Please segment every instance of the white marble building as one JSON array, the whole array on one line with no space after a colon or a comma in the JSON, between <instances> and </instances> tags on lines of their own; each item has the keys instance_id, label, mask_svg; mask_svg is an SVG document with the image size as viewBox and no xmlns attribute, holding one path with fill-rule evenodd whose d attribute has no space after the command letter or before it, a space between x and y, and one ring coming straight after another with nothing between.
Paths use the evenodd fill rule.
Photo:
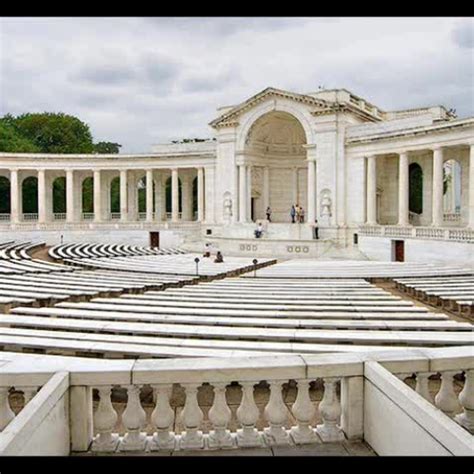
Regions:
<instances>
[{"instance_id":1,"label":"white marble building","mask_svg":"<svg viewBox=\"0 0 474 474\"><path fill-rule=\"evenodd\" d=\"M471 258L474 236L474 118L458 119L442 106L386 112L344 89L302 94L268 88L239 104L219 108L217 117L210 124L216 139L194 143L155 145L151 153L136 155L43 155L0 153L0 183L3 179L0 225L3 230L18 233L35 231L42 237L56 242L61 234L93 241L103 238L132 239L147 244L149 231L174 232L173 239L204 236L228 252L251 251L256 254L300 252L315 257L329 241L346 248L355 245L370 258L389 259L440 259L439 245L449 240L453 259ZM66 179L65 212L57 212L53 189L56 178ZM297 203L305 209L305 224L291 224L290 207ZM23 209L23 196L28 192L37 193L37 208ZM252 236L256 221L264 221L265 237L257 242ZM83 203L82 190L85 185L93 186L93 203ZM312 225L318 219L321 241L312 241ZM268 205L272 211L272 223L267 223L265 212ZM146 194L139 207L139 192ZM113 190L121 197L114 202Z\"/></svg>"}]
</instances>

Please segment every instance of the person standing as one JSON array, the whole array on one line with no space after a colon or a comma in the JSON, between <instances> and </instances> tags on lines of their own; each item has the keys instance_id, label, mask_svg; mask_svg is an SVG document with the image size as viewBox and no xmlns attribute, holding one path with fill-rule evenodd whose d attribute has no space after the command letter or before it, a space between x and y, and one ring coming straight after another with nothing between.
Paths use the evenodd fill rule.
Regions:
<instances>
[{"instance_id":1,"label":"person standing","mask_svg":"<svg viewBox=\"0 0 474 474\"><path fill-rule=\"evenodd\" d=\"M299 222L301 223L304 223L304 220L305 212L303 207L300 207L299 214L299 220L300 218Z\"/></svg>"},{"instance_id":2,"label":"person standing","mask_svg":"<svg viewBox=\"0 0 474 474\"><path fill-rule=\"evenodd\" d=\"M266 210L266 215L268 222L271 222L271 209L269 205Z\"/></svg>"},{"instance_id":3,"label":"person standing","mask_svg":"<svg viewBox=\"0 0 474 474\"><path fill-rule=\"evenodd\" d=\"M313 237L315 240L319 240L319 232L318 234L319 228L317 219L315 219L315 222L313 226Z\"/></svg>"},{"instance_id":4,"label":"person standing","mask_svg":"<svg viewBox=\"0 0 474 474\"><path fill-rule=\"evenodd\" d=\"M300 206L297 204L296 203L295 210L296 214L295 219L296 217L296 223L299 223L300 221Z\"/></svg>"},{"instance_id":5,"label":"person standing","mask_svg":"<svg viewBox=\"0 0 474 474\"><path fill-rule=\"evenodd\" d=\"M295 223L296 210L294 205L291 206L290 214L292 221L292 223Z\"/></svg>"}]
</instances>

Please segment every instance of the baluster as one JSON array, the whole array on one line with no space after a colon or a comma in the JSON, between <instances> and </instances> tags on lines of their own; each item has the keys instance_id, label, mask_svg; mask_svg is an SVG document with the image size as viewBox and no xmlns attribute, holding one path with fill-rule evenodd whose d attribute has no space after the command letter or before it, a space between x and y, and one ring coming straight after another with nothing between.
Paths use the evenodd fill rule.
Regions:
<instances>
[{"instance_id":1,"label":"baluster","mask_svg":"<svg viewBox=\"0 0 474 474\"><path fill-rule=\"evenodd\" d=\"M254 399L254 385L259 382L251 381L241 382L242 390L242 397L241 402L236 412L237 418L242 427L241 429L237 430L237 442L240 447L259 447L264 445L261 435L255 427L260 415L260 413Z\"/></svg>"},{"instance_id":2,"label":"baluster","mask_svg":"<svg viewBox=\"0 0 474 474\"><path fill-rule=\"evenodd\" d=\"M182 434L180 444L181 449L202 449L204 446L204 440L202 432L199 427L203 419L203 413L198 403L197 394L200 384L183 384L186 394L185 404L181 416L185 430Z\"/></svg>"},{"instance_id":3,"label":"baluster","mask_svg":"<svg viewBox=\"0 0 474 474\"><path fill-rule=\"evenodd\" d=\"M172 385L154 385L153 387L156 400L156 404L151 416L151 420L157 431L153 436L150 446L151 451L152 450L164 449L171 450L175 448L175 434L172 430L172 426L174 421L174 411L170 405L170 399L172 391Z\"/></svg>"},{"instance_id":4,"label":"baluster","mask_svg":"<svg viewBox=\"0 0 474 474\"><path fill-rule=\"evenodd\" d=\"M311 400L309 394L309 380L304 380L302 379L297 381L298 387L297 397L292 407L292 412L297 421L297 426L293 426L290 431L290 435L296 444L301 444L310 443L318 441L313 429L310 425L311 420L314 416L316 412L316 409Z\"/></svg>"},{"instance_id":5,"label":"baluster","mask_svg":"<svg viewBox=\"0 0 474 474\"><path fill-rule=\"evenodd\" d=\"M474 434L474 370L473 369L465 371L465 383L463 389L459 395L459 401L463 408L463 413L459 414L455 416L455 420L462 426L470 432Z\"/></svg>"},{"instance_id":6,"label":"baluster","mask_svg":"<svg viewBox=\"0 0 474 474\"><path fill-rule=\"evenodd\" d=\"M264 410L264 415L270 426L264 429L264 435L265 439L269 445L273 445L288 444L289 440L289 436L284 427L284 424L288 417L288 411L282 396L282 381L270 381L270 398Z\"/></svg>"},{"instance_id":7,"label":"baluster","mask_svg":"<svg viewBox=\"0 0 474 474\"><path fill-rule=\"evenodd\" d=\"M112 433L117 421L118 417L117 413L112 404L111 399L112 386L103 386L98 388L100 398L98 406L93 416L94 426L98 433L98 434L94 439L92 446L92 451L108 452L115 451L116 448L119 441L119 437L117 433Z\"/></svg>"},{"instance_id":8,"label":"baluster","mask_svg":"<svg viewBox=\"0 0 474 474\"><path fill-rule=\"evenodd\" d=\"M316 430L321 439L326 442L339 441L344 440L344 435L338 424L341 413L341 406L336 391L336 384L339 379L337 378L324 378L324 393L323 398L319 405L319 411L323 420L323 424L317 425Z\"/></svg>"},{"instance_id":9,"label":"baluster","mask_svg":"<svg viewBox=\"0 0 474 474\"><path fill-rule=\"evenodd\" d=\"M127 385L127 392L128 398L126 407L122 415L122 421L127 431L120 444L119 449L121 451L140 451L145 449L146 441L146 434L140 431L146 427L146 413L141 405L140 398L140 385Z\"/></svg>"},{"instance_id":10,"label":"baluster","mask_svg":"<svg viewBox=\"0 0 474 474\"><path fill-rule=\"evenodd\" d=\"M454 391L453 380L454 375L458 372L455 371L445 371L441 373L441 386L435 398L435 405L447 415L451 417L453 416L455 411L459 410L459 403L456 395Z\"/></svg>"},{"instance_id":11,"label":"baluster","mask_svg":"<svg viewBox=\"0 0 474 474\"><path fill-rule=\"evenodd\" d=\"M15 414L12 410L10 406L9 399L9 387L0 387L0 432L4 430L11 421L15 418Z\"/></svg>"},{"instance_id":12,"label":"baluster","mask_svg":"<svg viewBox=\"0 0 474 474\"><path fill-rule=\"evenodd\" d=\"M209 434L209 448L226 448L234 446L234 441L227 427L231 419L232 413L227 404L226 397L226 383L214 383L214 391L215 395L213 404L209 412L209 419L213 425L214 429Z\"/></svg>"},{"instance_id":13,"label":"baluster","mask_svg":"<svg viewBox=\"0 0 474 474\"><path fill-rule=\"evenodd\" d=\"M429 376L432 375L428 372L421 373L421 372L416 374L416 384L415 391L424 398L431 403L433 403L433 400L429 390Z\"/></svg>"}]
</instances>

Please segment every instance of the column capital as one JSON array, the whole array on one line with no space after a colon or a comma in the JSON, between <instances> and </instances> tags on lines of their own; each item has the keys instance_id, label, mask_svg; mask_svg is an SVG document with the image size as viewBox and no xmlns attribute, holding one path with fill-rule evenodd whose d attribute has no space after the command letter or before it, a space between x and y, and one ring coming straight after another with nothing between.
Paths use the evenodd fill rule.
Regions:
<instances>
[{"instance_id":1,"label":"column capital","mask_svg":"<svg viewBox=\"0 0 474 474\"><path fill-rule=\"evenodd\" d=\"M436 151L443 151L445 147L441 145L436 145L431 147L431 151L435 152Z\"/></svg>"}]
</instances>

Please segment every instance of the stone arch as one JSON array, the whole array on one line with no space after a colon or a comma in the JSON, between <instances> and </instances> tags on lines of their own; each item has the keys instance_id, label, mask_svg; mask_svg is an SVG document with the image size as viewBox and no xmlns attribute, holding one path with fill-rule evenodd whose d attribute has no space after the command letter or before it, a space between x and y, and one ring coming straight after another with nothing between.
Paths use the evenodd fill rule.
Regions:
<instances>
[{"instance_id":1,"label":"stone arch","mask_svg":"<svg viewBox=\"0 0 474 474\"><path fill-rule=\"evenodd\" d=\"M11 186L9 178L5 176L0 176L0 214L11 214Z\"/></svg>"},{"instance_id":2,"label":"stone arch","mask_svg":"<svg viewBox=\"0 0 474 474\"><path fill-rule=\"evenodd\" d=\"M251 128L256 121L265 115L272 112L284 112L290 115L299 122L303 129L306 137L306 144L314 144L314 139L313 132L310 124L311 118L308 113L293 105L276 100L272 101L260 106L250 115L248 117L243 124L236 141L236 152L244 152L247 136Z\"/></svg>"}]
</instances>

